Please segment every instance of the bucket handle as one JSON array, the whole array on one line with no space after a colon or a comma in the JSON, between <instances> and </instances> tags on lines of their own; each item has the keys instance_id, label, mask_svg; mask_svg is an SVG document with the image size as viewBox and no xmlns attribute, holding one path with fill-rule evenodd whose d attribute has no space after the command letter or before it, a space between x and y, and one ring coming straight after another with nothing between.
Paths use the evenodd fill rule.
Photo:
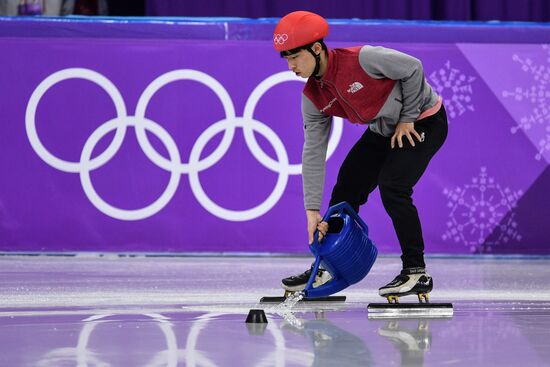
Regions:
<instances>
[{"instance_id":1,"label":"bucket handle","mask_svg":"<svg viewBox=\"0 0 550 367\"><path fill-rule=\"evenodd\" d=\"M362 219L350 205L345 200L329 208L327 212L323 218L323 221L327 221L330 217L330 216L336 212L341 212L346 211L352 218L358 222L360 226L364 229L368 236L368 227Z\"/></svg>"},{"instance_id":2,"label":"bucket handle","mask_svg":"<svg viewBox=\"0 0 550 367\"><path fill-rule=\"evenodd\" d=\"M363 229L368 236L368 227L362 219L349 204L345 201L344 201L330 207L327 211L323 217L322 221L327 221L335 213L340 213L346 211ZM315 230L313 238L313 243L309 246L314 250L319 245L318 238L318 230Z\"/></svg>"}]
</instances>

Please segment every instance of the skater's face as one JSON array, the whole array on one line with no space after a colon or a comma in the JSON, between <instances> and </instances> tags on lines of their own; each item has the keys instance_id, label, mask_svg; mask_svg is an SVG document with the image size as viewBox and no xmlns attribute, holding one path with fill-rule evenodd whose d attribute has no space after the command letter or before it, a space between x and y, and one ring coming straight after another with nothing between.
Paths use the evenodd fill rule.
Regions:
<instances>
[{"instance_id":1,"label":"skater's face","mask_svg":"<svg viewBox=\"0 0 550 367\"><path fill-rule=\"evenodd\" d=\"M312 74L314 70L316 65L314 56L310 52L303 49L298 52L284 57L287 61L288 65L288 68L298 76L304 78L309 78ZM317 53L321 51L318 49ZM315 50L315 44L314 46L314 52Z\"/></svg>"}]
</instances>

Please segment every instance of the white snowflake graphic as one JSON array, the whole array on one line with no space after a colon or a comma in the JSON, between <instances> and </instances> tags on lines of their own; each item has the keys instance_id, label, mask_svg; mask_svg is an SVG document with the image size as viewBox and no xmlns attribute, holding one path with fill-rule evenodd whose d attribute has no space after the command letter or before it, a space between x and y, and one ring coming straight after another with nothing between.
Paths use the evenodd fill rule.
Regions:
<instances>
[{"instance_id":1,"label":"white snowflake graphic","mask_svg":"<svg viewBox=\"0 0 550 367\"><path fill-rule=\"evenodd\" d=\"M517 87L512 91L502 91L503 97L511 97L520 102L526 100L532 105L532 110L530 115L521 117L517 126L510 129L514 135L519 129L526 131L540 125L543 129L542 136L538 143L538 153L534 156L537 160L541 159L545 151L550 151L550 88L548 88L550 81L550 45L542 45L543 50L547 53L547 65L537 65L529 58L523 58L516 54L512 56L513 61L520 64L522 71L529 74L534 83L528 88Z\"/></svg>"},{"instance_id":2,"label":"white snowflake graphic","mask_svg":"<svg viewBox=\"0 0 550 367\"><path fill-rule=\"evenodd\" d=\"M476 78L472 76L467 76L458 69L451 66L449 59L442 68L437 71L432 72L429 77L432 86L439 95L442 96L449 119L450 120L462 115L467 111L474 111L474 107L472 103L472 96L473 94L472 83Z\"/></svg>"},{"instance_id":3,"label":"white snowflake graphic","mask_svg":"<svg viewBox=\"0 0 550 367\"><path fill-rule=\"evenodd\" d=\"M446 231L442 236L442 240L462 244L469 247L472 253L491 253L493 246L515 240L519 241L522 237L518 232L517 223L514 219L515 215L514 210L519 199L523 194L521 190L513 191L508 188L502 188L500 184L496 183L493 177L488 176L486 167L481 167L479 176L473 178L471 183L452 189L445 189L443 193L448 197L448 207L451 209ZM486 238L492 234L491 241ZM507 213L511 214L504 220Z\"/></svg>"}]
</instances>

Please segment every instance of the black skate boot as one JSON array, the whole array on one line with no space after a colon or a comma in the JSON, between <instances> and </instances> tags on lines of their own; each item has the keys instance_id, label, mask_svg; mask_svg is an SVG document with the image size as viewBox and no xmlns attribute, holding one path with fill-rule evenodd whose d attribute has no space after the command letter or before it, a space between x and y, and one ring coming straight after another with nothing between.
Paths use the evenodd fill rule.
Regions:
<instances>
[{"instance_id":1,"label":"black skate boot","mask_svg":"<svg viewBox=\"0 0 550 367\"><path fill-rule=\"evenodd\" d=\"M285 291L285 296L291 293L298 292L304 290L310 277L312 271L313 265L312 267L303 273L298 275L292 276L282 279L282 286ZM319 268L315 279L313 283L314 288L318 287L326 283L332 279L331 275L326 269Z\"/></svg>"},{"instance_id":2,"label":"black skate boot","mask_svg":"<svg viewBox=\"0 0 550 367\"><path fill-rule=\"evenodd\" d=\"M425 268L408 268L401 271L401 273L391 282L379 289L380 296L387 298L390 303L398 303L399 296L404 296L413 294L417 294L420 302L428 302L428 294L433 288L433 281L431 276L426 273Z\"/></svg>"}]
</instances>

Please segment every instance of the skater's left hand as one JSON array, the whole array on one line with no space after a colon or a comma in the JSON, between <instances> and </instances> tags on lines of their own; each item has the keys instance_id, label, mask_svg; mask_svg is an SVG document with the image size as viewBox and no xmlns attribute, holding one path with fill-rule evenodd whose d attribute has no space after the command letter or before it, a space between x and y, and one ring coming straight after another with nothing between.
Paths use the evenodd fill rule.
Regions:
<instances>
[{"instance_id":1,"label":"skater's left hand","mask_svg":"<svg viewBox=\"0 0 550 367\"><path fill-rule=\"evenodd\" d=\"M313 238L315 231L318 231L318 242L321 242L328 230L328 223L323 221L321 216L317 210L306 210L306 214L308 223L308 238L310 246L313 242Z\"/></svg>"},{"instance_id":2,"label":"skater's left hand","mask_svg":"<svg viewBox=\"0 0 550 367\"><path fill-rule=\"evenodd\" d=\"M415 143L411 135L415 136L420 143L422 140L419 134L414 128L414 122L408 122L402 121L397 124L395 132L391 139L391 148L393 149L395 146L395 140L397 140L399 148L403 148L402 136L406 136L410 143L413 148Z\"/></svg>"}]
</instances>

